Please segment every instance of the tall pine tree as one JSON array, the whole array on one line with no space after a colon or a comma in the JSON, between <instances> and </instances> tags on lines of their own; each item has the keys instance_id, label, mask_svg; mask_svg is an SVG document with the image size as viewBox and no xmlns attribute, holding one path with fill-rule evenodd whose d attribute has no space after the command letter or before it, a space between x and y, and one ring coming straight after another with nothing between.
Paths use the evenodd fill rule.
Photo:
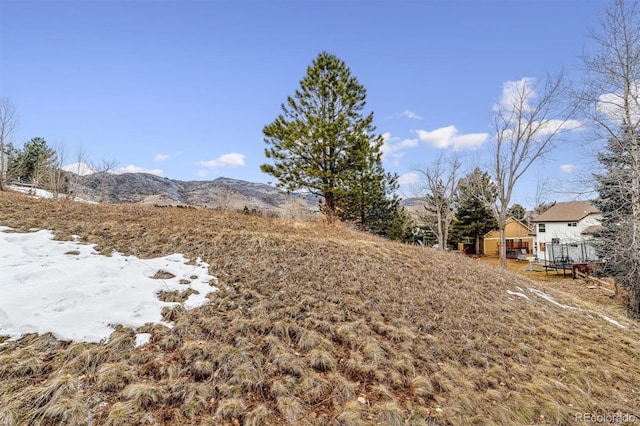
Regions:
<instances>
[{"instance_id":1,"label":"tall pine tree","mask_svg":"<svg viewBox=\"0 0 640 426\"><path fill-rule=\"evenodd\" d=\"M381 163L382 136L374 134L373 113L363 115L365 104L366 90L351 73L345 63L334 55L322 51L307 69L307 73L300 83L300 88L282 106L282 114L263 129L267 148L264 155L273 162L261 166L262 171L273 176L278 180L277 185L289 191L305 189L323 199L322 209L330 223L337 217L354 223L361 229L379 233L384 215L397 210L398 200L390 195L396 188L396 177L384 173Z\"/></svg>"}]
</instances>

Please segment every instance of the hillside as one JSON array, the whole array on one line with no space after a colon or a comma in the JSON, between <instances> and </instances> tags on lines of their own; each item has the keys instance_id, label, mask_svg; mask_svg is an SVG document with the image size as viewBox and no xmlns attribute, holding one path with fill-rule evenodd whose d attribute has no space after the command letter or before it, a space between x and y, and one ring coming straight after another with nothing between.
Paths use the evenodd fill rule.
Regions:
<instances>
[{"instance_id":1,"label":"hillside","mask_svg":"<svg viewBox=\"0 0 640 426\"><path fill-rule=\"evenodd\" d=\"M242 210L245 206L250 210L254 209L265 214L287 217L301 211L310 214L318 210L318 203L315 197L296 193L287 195L271 185L221 177L210 181L179 181L144 173L127 173L123 174L92 174L85 176L76 176L74 180L78 183L79 191L96 199L100 199L115 203L140 203L166 206L185 205L233 210Z\"/></svg>"},{"instance_id":2,"label":"hillside","mask_svg":"<svg viewBox=\"0 0 640 426\"><path fill-rule=\"evenodd\" d=\"M148 325L134 331L117 326L107 343L81 343L58 341L51 335L29 335L0 345L0 424L38 424L349 425L582 424L585 415L640 416L640 327L609 306L602 306L459 255L390 242L341 227L235 214L206 209L159 208L147 205L93 205L37 199L14 193L0 193L0 225L22 230L51 229L61 241L78 234L80 241L94 243L102 253L120 252L146 258L180 253L209 263L209 273L217 278L218 291L211 294L209 304L187 311L179 305L164 314L175 326ZM135 332L151 333L149 344L135 348Z\"/></svg>"}]
</instances>

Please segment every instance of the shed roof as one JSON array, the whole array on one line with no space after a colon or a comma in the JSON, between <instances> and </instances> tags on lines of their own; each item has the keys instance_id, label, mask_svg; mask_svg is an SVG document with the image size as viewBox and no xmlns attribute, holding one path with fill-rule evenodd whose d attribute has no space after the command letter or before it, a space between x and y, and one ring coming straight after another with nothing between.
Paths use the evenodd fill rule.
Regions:
<instances>
[{"instance_id":1,"label":"shed roof","mask_svg":"<svg viewBox=\"0 0 640 426\"><path fill-rule=\"evenodd\" d=\"M573 201L569 202L561 202L557 203L546 211L535 218L532 222L577 222L589 215L592 214L600 213L596 206L590 201Z\"/></svg>"}]
</instances>

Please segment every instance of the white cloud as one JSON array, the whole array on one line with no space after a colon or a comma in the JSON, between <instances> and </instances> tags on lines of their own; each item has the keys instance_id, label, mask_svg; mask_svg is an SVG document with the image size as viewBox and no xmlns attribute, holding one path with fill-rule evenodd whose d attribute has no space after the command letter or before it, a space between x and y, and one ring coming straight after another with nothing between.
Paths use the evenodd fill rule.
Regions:
<instances>
[{"instance_id":1,"label":"white cloud","mask_svg":"<svg viewBox=\"0 0 640 426\"><path fill-rule=\"evenodd\" d=\"M498 103L494 105L494 110L515 111L526 111L531 109L530 102L533 99L537 96L534 88L535 84L535 80L529 77L525 77L516 81L508 81L504 83L501 97Z\"/></svg>"},{"instance_id":2,"label":"white cloud","mask_svg":"<svg viewBox=\"0 0 640 426\"><path fill-rule=\"evenodd\" d=\"M576 166L573 164L564 164L560 166L560 170L564 173L571 173L575 170Z\"/></svg>"},{"instance_id":3,"label":"white cloud","mask_svg":"<svg viewBox=\"0 0 640 426\"><path fill-rule=\"evenodd\" d=\"M489 137L489 133L471 133L467 134L463 134L457 135L452 139L452 143L455 151L460 151L466 149L475 149L482 145Z\"/></svg>"},{"instance_id":4,"label":"white cloud","mask_svg":"<svg viewBox=\"0 0 640 426\"><path fill-rule=\"evenodd\" d=\"M420 177L417 173L411 172L399 176L398 180L398 184L401 185L408 185L416 183L419 181Z\"/></svg>"},{"instance_id":5,"label":"white cloud","mask_svg":"<svg viewBox=\"0 0 640 426\"><path fill-rule=\"evenodd\" d=\"M400 115L402 116L410 119L421 120L423 119L423 117L409 110L404 110Z\"/></svg>"},{"instance_id":6,"label":"white cloud","mask_svg":"<svg viewBox=\"0 0 640 426\"><path fill-rule=\"evenodd\" d=\"M405 149L414 147L418 145L418 139L407 139L401 140L396 137L392 137L391 133L387 132L382 134L383 140L383 144L381 147L382 157L384 161L390 158L401 158L404 154Z\"/></svg>"},{"instance_id":7,"label":"white cloud","mask_svg":"<svg viewBox=\"0 0 640 426\"><path fill-rule=\"evenodd\" d=\"M398 146L403 148L414 147L418 145L418 140L416 139L403 139L398 145Z\"/></svg>"},{"instance_id":8,"label":"white cloud","mask_svg":"<svg viewBox=\"0 0 640 426\"><path fill-rule=\"evenodd\" d=\"M128 166L114 170L114 174L135 173L146 173L161 176L163 175L163 169L146 169L138 166L132 165L128 165Z\"/></svg>"},{"instance_id":9,"label":"white cloud","mask_svg":"<svg viewBox=\"0 0 640 426\"><path fill-rule=\"evenodd\" d=\"M556 119L552 120L547 120L543 122L537 122L534 124L542 123L538 135L544 136L545 135L552 135L558 133L562 131L567 131L576 130L580 129L583 125L580 121L571 119L569 120L561 120Z\"/></svg>"},{"instance_id":10,"label":"white cloud","mask_svg":"<svg viewBox=\"0 0 640 426\"><path fill-rule=\"evenodd\" d=\"M597 108L598 112L606 116L606 118L613 122L620 124L624 121L627 121L624 95L617 93L607 93L600 96L598 101ZM640 81L631 82L630 91L627 101L630 101L628 106L630 110L630 118L633 122L632 124L636 126L640 123Z\"/></svg>"},{"instance_id":11,"label":"white cloud","mask_svg":"<svg viewBox=\"0 0 640 426\"><path fill-rule=\"evenodd\" d=\"M77 174L83 176L89 175L95 173L95 171L89 164L82 162L78 163L73 163L62 167L63 170Z\"/></svg>"},{"instance_id":12,"label":"white cloud","mask_svg":"<svg viewBox=\"0 0 640 426\"><path fill-rule=\"evenodd\" d=\"M424 142L429 146L433 148L446 148L452 145L452 140L457 132L456 126L451 125L446 127L439 128L432 131L420 130L416 131L419 139Z\"/></svg>"},{"instance_id":13,"label":"white cloud","mask_svg":"<svg viewBox=\"0 0 640 426\"><path fill-rule=\"evenodd\" d=\"M478 147L488 140L490 134L486 133L480 133L460 134L455 126L451 125L446 127L439 128L431 131L423 130L417 130L416 133L420 141L426 143L429 147L442 149L446 148L453 147L455 151L460 151L464 149L474 149Z\"/></svg>"},{"instance_id":14,"label":"white cloud","mask_svg":"<svg viewBox=\"0 0 640 426\"><path fill-rule=\"evenodd\" d=\"M207 161L199 161L198 164L205 167L217 168L218 167L228 167L233 168L245 165L245 157L243 154L235 153L230 153L228 154L224 154L215 159Z\"/></svg>"},{"instance_id":15,"label":"white cloud","mask_svg":"<svg viewBox=\"0 0 640 426\"><path fill-rule=\"evenodd\" d=\"M158 162L165 161L171 158L171 156L167 154L157 154L154 159L154 161Z\"/></svg>"},{"instance_id":16,"label":"white cloud","mask_svg":"<svg viewBox=\"0 0 640 426\"><path fill-rule=\"evenodd\" d=\"M535 105L531 104L537 96L535 89L535 79L529 77L525 77L516 81L508 81L503 84L503 89L501 97L498 103L494 104L494 112L499 112L508 117L512 112L516 117L521 116L525 119L528 112L533 112ZM584 124L577 120L565 120L551 119L547 120L532 121L531 124L537 136L548 136L557 134L561 132L580 129ZM513 129L508 129L503 136L509 140L513 134ZM517 125L517 117L515 120Z\"/></svg>"},{"instance_id":17,"label":"white cloud","mask_svg":"<svg viewBox=\"0 0 640 426\"><path fill-rule=\"evenodd\" d=\"M392 115L385 117L385 119L388 119L402 117L414 120L423 120L423 117L418 114L407 109L402 112L398 112Z\"/></svg>"},{"instance_id":18,"label":"white cloud","mask_svg":"<svg viewBox=\"0 0 640 426\"><path fill-rule=\"evenodd\" d=\"M205 170L198 170L197 175L199 177L205 177L207 176L209 172Z\"/></svg>"}]
</instances>

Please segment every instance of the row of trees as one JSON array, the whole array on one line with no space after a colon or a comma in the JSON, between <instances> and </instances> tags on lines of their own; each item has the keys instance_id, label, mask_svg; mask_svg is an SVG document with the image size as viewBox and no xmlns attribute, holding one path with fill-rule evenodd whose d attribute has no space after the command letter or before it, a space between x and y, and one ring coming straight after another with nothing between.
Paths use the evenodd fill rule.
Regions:
<instances>
[{"instance_id":1,"label":"row of trees","mask_svg":"<svg viewBox=\"0 0 640 426\"><path fill-rule=\"evenodd\" d=\"M36 183L40 182L49 185L56 185L61 177L61 172L57 166L58 154L48 146L46 141L40 137L33 138L24 144L22 149L16 148L10 140L18 124L16 105L9 98L3 97L0 100L0 190L4 189L7 181L12 180L30 181Z\"/></svg>"},{"instance_id":2,"label":"row of trees","mask_svg":"<svg viewBox=\"0 0 640 426\"><path fill-rule=\"evenodd\" d=\"M263 129L267 148L264 154L273 161L261 166L262 170L277 179L277 185L289 191L306 190L320 197L323 202L322 209L330 223L337 219L355 224L360 229L394 238L409 238L411 225L394 192L397 188L397 176L384 172L381 161L382 136L374 132L373 113L364 114L366 91L352 74L345 63L333 55L323 52L311 64L294 95L288 98L276 120ZM515 213L510 206L516 184L533 163L551 151L559 135L572 129L576 103L567 101L563 75L537 83L527 78L515 83L493 110L496 139L493 165L488 172L475 171L460 183L461 164L456 158L449 164L441 157L431 166L421 171L423 182L420 196L427 203L421 224L436 240L437 246L444 250L447 246L454 216L465 218L479 214L455 233L476 237L498 227L501 237L501 264L506 267L506 237L504 232L508 218ZM522 217L525 211L521 206L516 215Z\"/></svg>"},{"instance_id":3,"label":"row of trees","mask_svg":"<svg viewBox=\"0 0 640 426\"><path fill-rule=\"evenodd\" d=\"M106 176L116 168L118 162L114 160L102 160L99 164L87 160L83 149L79 148L75 154L75 166L72 170L67 167L63 168L66 163L66 151L63 146L51 147L43 137L35 137L26 142L22 148L15 147L11 140L18 123L16 105L8 98L0 96L0 191L4 190L8 182L15 181L32 184L37 187L49 190L55 198L61 197L70 199L74 198L79 182L84 174L97 174L101 177L100 192L100 200L106 200Z\"/></svg>"},{"instance_id":4,"label":"row of trees","mask_svg":"<svg viewBox=\"0 0 640 426\"><path fill-rule=\"evenodd\" d=\"M5 144L3 148L3 176L0 185L4 186L6 181L17 181L24 182L48 189L57 194L66 192L68 185L68 179L65 173L60 167L58 154L53 148L49 147L45 139L38 136L27 141L21 149L14 147L12 143Z\"/></svg>"},{"instance_id":5,"label":"row of trees","mask_svg":"<svg viewBox=\"0 0 640 426\"><path fill-rule=\"evenodd\" d=\"M457 247L459 242L471 239L475 240L475 253L480 253L479 240L488 232L499 228L496 216L487 202L494 203L497 196L497 188L489 173L477 167L471 172L458 179L459 161L454 158L451 163L443 162L441 156L434 165L421 171L423 175L423 181L416 189L425 203L424 210L420 217L419 224L426 231L422 236L430 243L436 244L439 249L444 249L448 247ZM516 203L507 208L507 215L523 222L527 221L527 210L521 205ZM534 208L534 213L540 214L553 205L541 202Z\"/></svg>"}]
</instances>

